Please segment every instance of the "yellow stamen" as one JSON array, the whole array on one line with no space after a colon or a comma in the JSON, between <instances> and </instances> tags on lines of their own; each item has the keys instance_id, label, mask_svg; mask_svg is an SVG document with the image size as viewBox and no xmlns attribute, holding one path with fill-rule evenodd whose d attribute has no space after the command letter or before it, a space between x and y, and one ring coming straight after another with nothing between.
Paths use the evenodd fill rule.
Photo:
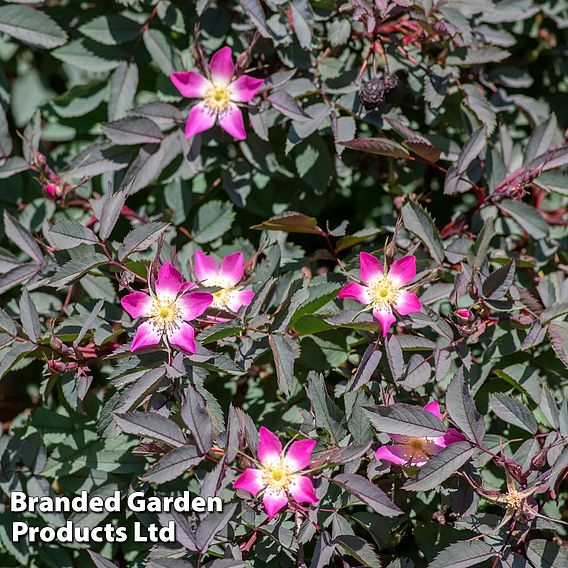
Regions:
<instances>
[{"instance_id":1,"label":"yellow stamen","mask_svg":"<svg viewBox=\"0 0 568 568\"><path fill-rule=\"evenodd\" d=\"M508 508L514 509L518 509L523 504L524 498L523 494L513 489L506 494L504 498L506 504Z\"/></svg>"},{"instance_id":2,"label":"yellow stamen","mask_svg":"<svg viewBox=\"0 0 568 568\"><path fill-rule=\"evenodd\" d=\"M229 105L230 101L229 95L229 91L226 85L222 84L212 84L207 90L204 97L204 100L206 104L212 112L219 113L223 112Z\"/></svg>"},{"instance_id":3,"label":"yellow stamen","mask_svg":"<svg viewBox=\"0 0 568 568\"><path fill-rule=\"evenodd\" d=\"M389 308L396 303L400 293L400 289L392 280L385 276L376 279L369 285L369 293L373 307L379 309L385 309Z\"/></svg>"},{"instance_id":4,"label":"yellow stamen","mask_svg":"<svg viewBox=\"0 0 568 568\"><path fill-rule=\"evenodd\" d=\"M181 311L176 298L168 297L161 297L157 296L152 299L151 313L149 319L154 325L160 329L164 330L175 325L181 318Z\"/></svg>"},{"instance_id":5,"label":"yellow stamen","mask_svg":"<svg viewBox=\"0 0 568 568\"><path fill-rule=\"evenodd\" d=\"M281 458L278 462L262 467L263 476L262 480L267 489L276 492L283 490L287 490L289 485L293 480L293 473Z\"/></svg>"}]
</instances>

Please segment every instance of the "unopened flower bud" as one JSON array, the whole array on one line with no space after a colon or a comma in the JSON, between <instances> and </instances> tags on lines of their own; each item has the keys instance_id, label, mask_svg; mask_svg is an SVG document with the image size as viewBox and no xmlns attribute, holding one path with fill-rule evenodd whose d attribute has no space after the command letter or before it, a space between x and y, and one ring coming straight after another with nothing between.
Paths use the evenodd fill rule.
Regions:
<instances>
[{"instance_id":1,"label":"unopened flower bud","mask_svg":"<svg viewBox=\"0 0 568 568\"><path fill-rule=\"evenodd\" d=\"M50 369L53 373L59 374L64 373L67 369L67 365L65 362L58 360L48 360L48 365Z\"/></svg>"},{"instance_id":2,"label":"unopened flower bud","mask_svg":"<svg viewBox=\"0 0 568 568\"><path fill-rule=\"evenodd\" d=\"M43 189L47 197L53 200L57 199L61 195L62 191L61 186L57 184L53 183L46 183L48 184L44 184Z\"/></svg>"},{"instance_id":3,"label":"unopened flower bud","mask_svg":"<svg viewBox=\"0 0 568 568\"><path fill-rule=\"evenodd\" d=\"M465 308L461 308L463 309L457 309L455 313L460 323L464 323L462 324L469 323L475 321L476 317L474 313L469 309Z\"/></svg>"}]
</instances>

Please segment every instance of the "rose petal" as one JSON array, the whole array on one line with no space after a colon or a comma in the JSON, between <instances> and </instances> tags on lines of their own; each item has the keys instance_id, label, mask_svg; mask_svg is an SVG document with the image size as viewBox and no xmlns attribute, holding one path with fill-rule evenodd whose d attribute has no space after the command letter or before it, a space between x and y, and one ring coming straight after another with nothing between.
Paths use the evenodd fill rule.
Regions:
<instances>
[{"instance_id":1,"label":"rose petal","mask_svg":"<svg viewBox=\"0 0 568 568\"><path fill-rule=\"evenodd\" d=\"M131 344L130 350L133 352L148 347L157 345L160 343L162 335L162 331L158 329L150 322L144 322L138 326L137 330Z\"/></svg>"},{"instance_id":2,"label":"rose petal","mask_svg":"<svg viewBox=\"0 0 568 568\"><path fill-rule=\"evenodd\" d=\"M407 463L407 459L401 455L405 452L395 445L389 446L384 445L379 447L376 451L375 454L376 459L383 461L388 461L395 464L400 465L404 465Z\"/></svg>"},{"instance_id":3,"label":"rose petal","mask_svg":"<svg viewBox=\"0 0 568 568\"><path fill-rule=\"evenodd\" d=\"M188 353L195 353L195 339L194 341L195 332L194 328L189 324L185 322L179 322L176 326L167 329L167 336L170 344L175 346Z\"/></svg>"},{"instance_id":4,"label":"rose petal","mask_svg":"<svg viewBox=\"0 0 568 568\"><path fill-rule=\"evenodd\" d=\"M219 273L231 286L236 286L244 276L244 256L242 252L238 252L227 255L222 261Z\"/></svg>"},{"instance_id":5,"label":"rose petal","mask_svg":"<svg viewBox=\"0 0 568 568\"><path fill-rule=\"evenodd\" d=\"M370 298L368 293L368 289L360 284L352 282L342 288L337 297L344 299L353 299L361 303L366 305L370 303Z\"/></svg>"},{"instance_id":6,"label":"rose petal","mask_svg":"<svg viewBox=\"0 0 568 568\"><path fill-rule=\"evenodd\" d=\"M396 319L390 310L384 310L374 309L373 312L374 317L378 320L381 325L383 338L387 335L390 327L396 320Z\"/></svg>"},{"instance_id":7,"label":"rose petal","mask_svg":"<svg viewBox=\"0 0 568 568\"><path fill-rule=\"evenodd\" d=\"M258 92L262 88L264 81L247 75L242 75L229 86L230 98L232 101L237 102L248 103Z\"/></svg>"},{"instance_id":8,"label":"rose petal","mask_svg":"<svg viewBox=\"0 0 568 568\"><path fill-rule=\"evenodd\" d=\"M226 307L233 312L237 313L242 306L248 306L252 300L255 294L252 290L235 290L231 292L229 299L227 303Z\"/></svg>"},{"instance_id":9,"label":"rose petal","mask_svg":"<svg viewBox=\"0 0 568 568\"><path fill-rule=\"evenodd\" d=\"M441 420L442 418L439 405L437 401L432 401L428 403L428 404L424 406L424 410L425 410L431 413Z\"/></svg>"},{"instance_id":10,"label":"rose petal","mask_svg":"<svg viewBox=\"0 0 568 568\"><path fill-rule=\"evenodd\" d=\"M263 504L268 515L269 519L271 519L288 504L288 499L287 495L285 491L275 492L270 491L266 491L263 496Z\"/></svg>"},{"instance_id":11,"label":"rose petal","mask_svg":"<svg viewBox=\"0 0 568 568\"><path fill-rule=\"evenodd\" d=\"M163 296L174 297L179 293L183 283L183 278L181 274L171 263L167 262L160 267L158 271L158 275L155 284L155 289L158 296Z\"/></svg>"},{"instance_id":12,"label":"rose petal","mask_svg":"<svg viewBox=\"0 0 568 568\"><path fill-rule=\"evenodd\" d=\"M141 292L136 292L124 296L121 300L121 304L124 310L133 318L143 317L147 317L150 315L152 304L152 299L148 294Z\"/></svg>"},{"instance_id":13,"label":"rose petal","mask_svg":"<svg viewBox=\"0 0 568 568\"><path fill-rule=\"evenodd\" d=\"M362 282L368 285L374 280L383 276L384 276L383 266L379 260L373 255L362 251L359 256L360 260L360 274Z\"/></svg>"},{"instance_id":14,"label":"rose petal","mask_svg":"<svg viewBox=\"0 0 568 568\"><path fill-rule=\"evenodd\" d=\"M416 294L406 290L399 291L399 293L395 307L397 311L400 315L407 315L414 312L421 312L421 304Z\"/></svg>"},{"instance_id":15,"label":"rose petal","mask_svg":"<svg viewBox=\"0 0 568 568\"><path fill-rule=\"evenodd\" d=\"M241 489L246 491L255 496L266 485L262 482L263 474L261 470L254 468L246 468L244 472L237 478L233 485L234 489Z\"/></svg>"},{"instance_id":16,"label":"rose petal","mask_svg":"<svg viewBox=\"0 0 568 568\"><path fill-rule=\"evenodd\" d=\"M295 476L288 488L289 493L296 502L301 503L317 503L319 500L316 495L312 481L309 477L303 476Z\"/></svg>"},{"instance_id":17,"label":"rose petal","mask_svg":"<svg viewBox=\"0 0 568 568\"><path fill-rule=\"evenodd\" d=\"M196 278L201 282L205 283L210 280L215 279L218 273L219 267L215 259L211 256L205 254L199 250L197 250L194 255L194 270Z\"/></svg>"},{"instance_id":18,"label":"rose petal","mask_svg":"<svg viewBox=\"0 0 568 568\"><path fill-rule=\"evenodd\" d=\"M225 46L217 51L211 58L210 65L211 76L216 83L228 83L234 74L234 67L231 47Z\"/></svg>"},{"instance_id":19,"label":"rose petal","mask_svg":"<svg viewBox=\"0 0 568 568\"><path fill-rule=\"evenodd\" d=\"M267 466L279 462L282 454L282 446L278 437L265 427L261 426L259 430L258 459L262 465Z\"/></svg>"},{"instance_id":20,"label":"rose petal","mask_svg":"<svg viewBox=\"0 0 568 568\"><path fill-rule=\"evenodd\" d=\"M284 459L289 468L294 472L306 469L309 465L313 449L317 443L316 440L308 439L299 440L292 443L287 451Z\"/></svg>"},{"instance_id":21,"label":"rose petal","mask_svg":"<svg viewBox=\"0 0 568 568\"><path fill-rule=\"evenodd\" d=\"M170 75L170 79L174 85L184 97L193 98L203 98L207 90L211 85L210 81L200 74L193 71L189 71L187 72L175 72Z\"/></svg>"},{"instance_id":22,"label":"rose petal","mask_svg":"<svg viewBox=\"0 0 568 568\"><path fill-rule=\"evenodd\" d=\"M238 140L245 140L247 136L244 126L243 116L241 111L235 104L230 104L219 116L219 124L226 132Z\"/></svg>"},{"instance_id":23,"label":"rose petal","mask_svg":"<svg viewBox=\"0 0 568 568\"><path fill-rule=\"evenodd\" d=\"M416 260L414 255L408 255L394 261L387 276L398 286L403 286L411 282L416 277Z\"/></svg>"},{"instance_id":24,"label":"rose petal","mask_svg":"<svg viewBox=\"0 0 568 568\"><path fill-rule=\"evenodd\" d=\"M185 135L188 139L199 133L212 128L215 123L216 117L216 113L212 112L204 102L201 102L192 107L186 123Z\"/></svg>"},{"instance_id":25,"label":"rose petal","mask_svg":"<svg viewBox=\"0 0 568 568\"><path fill-rule=\"evenodd\" d=\"M444 443L446 447L449 445L466 440L465 436L457 430L453 428L448 428L448 431L442 436Z\"/></svg>"},{"instance_id":26,"label":"rose petal","mask_svg":"<svg viewBox=\"0 0 568 568\"><path fill-rule=\"evenodd\" d=\"M178 299L178 304L181 310L181 316L183 320L190 321L195 319L203 314L213 301L213 295L207 292L191 292L186 294Z\"/></svg>"}]
</instances>

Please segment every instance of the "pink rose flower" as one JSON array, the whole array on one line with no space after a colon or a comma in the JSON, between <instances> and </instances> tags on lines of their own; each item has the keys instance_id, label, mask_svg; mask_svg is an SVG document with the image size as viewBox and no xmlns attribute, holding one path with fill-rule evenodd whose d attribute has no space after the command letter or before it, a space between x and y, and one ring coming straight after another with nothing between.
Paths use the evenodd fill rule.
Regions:
<instances>
[{"instance_id":1,"label":"pink rose flower","mask_svg":"<svg viewBox=\"0 0 568 568\"><path fill-rule=\"evenodd\" d=\"M150 294L139 292L129 294L121 299L122 307L134 318L144 317L148 319L139 325L131 344L131 351L134 352L140 349L160 344L162 340L168 344L173 345L184 351L195 353L194 328L187 322L195 319L204 313L213 301L213 296L205 292L188 292L196 286L190 282L184 282L181 273L170 263L165 263L159 269L154 290L150 289Z\"/></svg>"},{"instance_id":2,"label":"pink rose flower","mask_svg":"<svg viewBox=\"0 0 568 568\"><path fill-rule=\"evenodd\" d=\"M309 439L299 440L292 443L285 453L279 438L265 427L260 427L259 432L258 457L260 468L247 468L234 483L234 489L242 489L255 496L263 490L263 504L270 520L288 504L290 498L299 503L314 503L318 502L311 479L300 473L309 467L312 452L317 441Z\"/></svg>"},{"instance_id":3,"label":"pink rose flower","mask_svg":"<svg viewBox=\"0 0 568 568\"><path fill-rule=\"evenodd\" d=\"M459 432L453 428L449 428L445 435L430 437L415 437L392 434L388 434L394 444L381 446L376 450L375 457L379 460L388 461L395 464L409 466L409 465L421 467L432 457L448 446L454 443L465 440L464 436ZM442 418L440 411L439 404L434 401L427 404L424 409L433 414L441 420Z\"/></svg>"},{"instance_id":4,"label":"pink rose flower","mask_svg":"<svg viewBox=\"0 0 568 568\"><path fill-rule=\"evenodd\" d=\"M242 306L249 305L254 295L254 291L246 289L241 290L237 287L244 275L244 255L240 252L233 253L223 258L220 267L213 257L196 250L194 257L194 268L195 276L200 283L207 287L217 287L221 289L214 293L212 307L231 311L236 313Z\"/></svg>"},{"instance_id":5,"label":"pink rose flower","mask_svg":"<svg viewBox=\"0 0 568 568\"><path fill-rule=\"evenodd\" d=\"M360 252L360 276L363 284L353 282L348 284L339 292L338 297L352 299L366 305L373 310L373 315L381 325L383 337L387 335L389 328L397 320L393 314L393 308L401 315L408 315L409 313L421 311L421 304L417 296L412 292L402 289L416 277L416 261L415 256L409 255L396 260L386 274L378 258L368 253Z\"/></svg>"},{"instance_id":6,"label":"pink rose flower","mask_svg":"<svg viewBox=\"0 0 568 568\"><path fill-rule=\"evenodd\" d=\"M223 47L212 56L210 62L210 79L194 71L182 72L175 72L170 75L171 81L184 97L203 99L191 109L186 125L185 135L189 138L196 134L209 129L218 121L221 128L238 140L246 140L246 132L244 126L242 112L236 103L248 103L255 96L265 81L243 74L233 81L234 69L231 47Z\"/></svg>"}]
</instances>

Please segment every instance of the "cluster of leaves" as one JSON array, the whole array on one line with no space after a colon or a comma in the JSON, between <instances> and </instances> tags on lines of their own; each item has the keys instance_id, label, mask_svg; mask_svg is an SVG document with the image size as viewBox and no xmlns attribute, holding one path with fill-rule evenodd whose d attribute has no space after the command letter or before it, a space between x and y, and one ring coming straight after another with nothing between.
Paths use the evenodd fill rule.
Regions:
<instances>
[{"instance_id":1,"label":"cluster of leaves","mask_svg":"<svg viewBox=\"0 0 568 568\"><path fill-rule=\"evenodd\" d=\"M568 328L566 127L568 3L564 0L392 0L329 2L301 0L238 1L122 0L88 3L0 3L0 199L4 210L0 254L0 331L1 491L25 490L29 495L127 493L135 488L160 497L188 489L201 496L221 495L224 513L175 517L176 545L12 543L7 500L1 505L0 564L7 567L140 566L179 568L272 565L430 567L470 566L559 567L568 565L566 519L568 455ZM200 326L197 353L129 352L135 326L118 302L127 290L144 288L149 269L169 260L191 277L190 259L198 248L219 257L243 250L254 300L228 321ZM232 483L255 451L260 423L283 435L317 438L314 481L320 502L268 520L255 499L234 492ZM182 127L189 107L169 81L172 71L203 69L210 55L225 44L234 48L238 67L266 82L246 111L247 140L236 142L217 128L187 140ZM406 253L417 256L418 274L414 284L423 310L401 319L384 341L371 314L335 297L349 276L356 277L361 249L391 260ZM465 436L418 468L402 468L375 460L373 451L392 434L428 437L444 435L450 423ZM166 522L172 517L123 512L70 515L79 526ZM31 525L60 526L63 515L29 513L24 516ZM370 80L381 95L363 105L358 92ZM445 422L421 409L432 398L442 404ZM398 78L380 89L381 76Z\"/></svg>"}]
</instances>

